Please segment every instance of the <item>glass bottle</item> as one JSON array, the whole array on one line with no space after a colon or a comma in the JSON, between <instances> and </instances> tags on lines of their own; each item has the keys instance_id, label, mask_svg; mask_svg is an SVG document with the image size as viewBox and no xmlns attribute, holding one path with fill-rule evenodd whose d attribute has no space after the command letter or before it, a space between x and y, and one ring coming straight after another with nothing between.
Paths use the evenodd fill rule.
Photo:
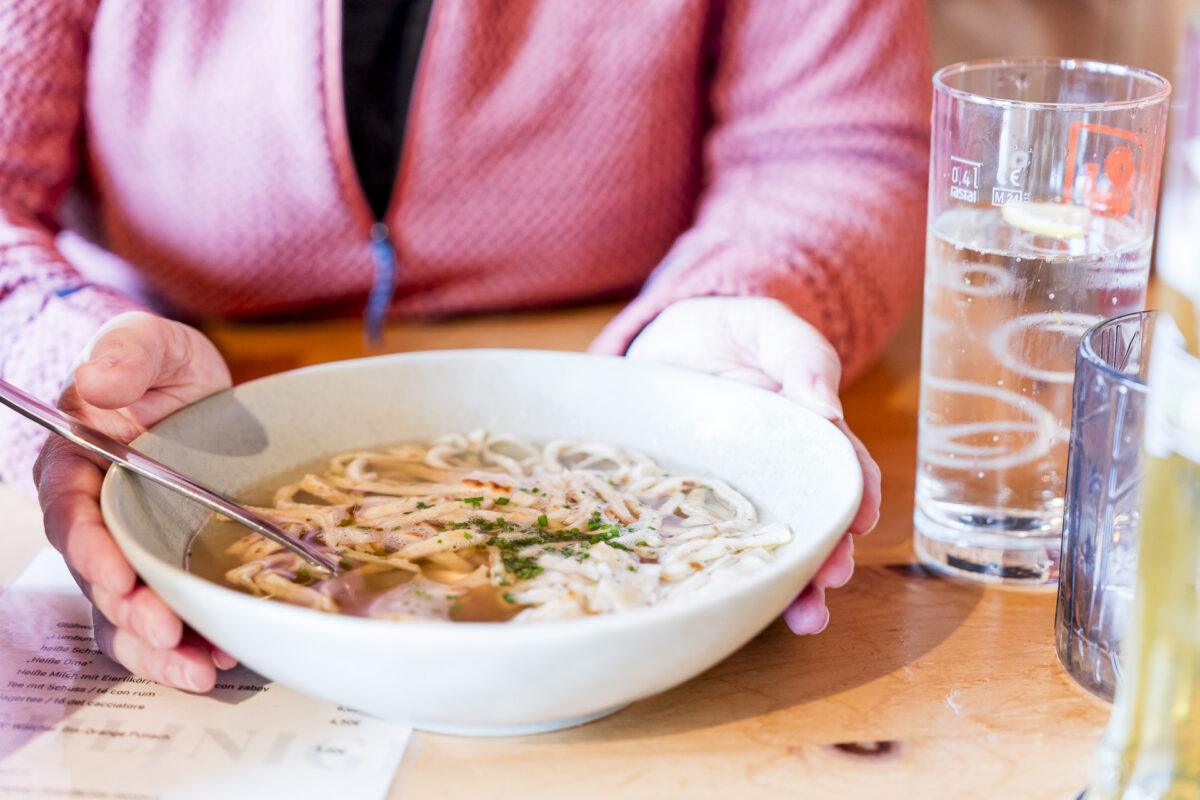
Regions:
<instances>
[{"instance_id":1,"label":"glass bottle","mask_svg":"<svg viewBox=\"0 0 1200 800\"><path fill-rule=\"evenodd\" d=\"M1200 800L1200 357L1200 162L1200 3L1192 3L1186 28L1172 116L1172 138L1167 157L1157 260L1161 291L1159 304L1172 319L1160 319L1153 341L1148 385L1141 536L1134 607L1122 645L1123 679L1117 689L1112 716L1096 755L1087 800Z\"/></svg>"},{"instance_id":2,"label":"glass bottle","mask_svg":"<svg viewBox=\"0 0 1200 800\"><path fill-rule=\"evenodd\" d=\"M1112 716L1097 754L1087 800L1200 800L1200 534L1200 359L1187 351L1184 337L1169 320L1161 320L1154 340L1149 379L1141 541L1133 614L1122 646L1123 682L1118 685Z\"/></svg>"}]
</instances>

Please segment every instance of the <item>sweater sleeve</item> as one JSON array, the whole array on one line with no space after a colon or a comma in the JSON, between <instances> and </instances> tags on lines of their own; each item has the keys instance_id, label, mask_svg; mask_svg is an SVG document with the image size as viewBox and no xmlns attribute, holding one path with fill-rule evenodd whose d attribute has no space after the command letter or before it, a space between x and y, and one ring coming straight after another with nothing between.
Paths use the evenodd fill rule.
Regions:
<instances>
[{"instance_id":1,"label":"sweater sleeve","mask_svg":"<svg viewBox=\"0 0 1200 800\"><path fill-rule=\"evenodd\" d=\"M0 4L0 343L0 376L46 401L59 397L73 361L95 330L108 318L139 306L114 292L88 283L56 250L52 211L77 170L76 156L82 116L88 35L96 0L3 0ZM0 414L0 480L32 492L31 465L45 437L40 427L6 411Z\"/></svg>"},{"instance_id":2,"label":"sweater sleeve","mask_svg":"<svg viewBox=\"0 0 1200 800\"><path fill-rule=\"evenodd\" d=\"M775 3L729 0L716 42L715 65L707 91L712 121L704 146L704 187L693 226L679 238L636 297L595 340L592 351L619 354L660 311L677 300L700 296L772 296L784 302L828 337L843 359L843 376L851 378L876 357L901 320L920 283L924 237L930 96L924 0L852 0Z\"/></svg>"}]
</instances>

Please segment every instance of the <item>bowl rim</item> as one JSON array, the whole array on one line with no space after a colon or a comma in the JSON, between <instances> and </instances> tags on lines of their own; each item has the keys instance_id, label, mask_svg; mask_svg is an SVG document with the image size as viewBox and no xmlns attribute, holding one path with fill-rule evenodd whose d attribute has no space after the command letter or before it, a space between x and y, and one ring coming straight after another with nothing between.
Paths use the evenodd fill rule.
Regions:
<instances>
[{"instance_id":1,"label":"bowl rim","mask_svg":"<svg viewBox=\"0 0 1200 800\"><path fill-rule=\"evenodd\" d=\"M392 620L323 613L310 608L283 603L271 603L272 614L302 615L294 619L312 624L334 625L347 631L359 629L395 636L416 636L450 640L499 637L510 640L516 627L524 636L561 638L567 635L589 635L632 625L671 624L754 594L782 573L809 559L812 548L800 546L787 558L774 558L763 567L725 583L700 590L689 598L616 612L564 619L523 623L517 626L485 622L399 624ZM486 358L510 356L575 360L603 360L626 369L673 373L686 379L723 387L724 391L744 392L758 402L778 404L805 419L805 424L834 433L831 445L842 450L850 468L845 476L854 483L851 500L831 524L826 558L847 531L860 505L864 482L854 445L835 424L771 390L673 365L636 361L624 357L565 351L506 348L476 348L450 350L429 350L387 354L322 363L276 373L221 390L184 407L247 388L254 389L285 375L356 368L367 362ZM202 592L240 600L231 602L271 602L202 578L149 552L125 527L115 506L119 484L131 480L127 471L114 466L105 474L100 497L103 520L122 551L133 550L140 558L164 568ZM800 535L793 524L788 524L795 541ZM831 454L823 451L823 457L830 460Z\"/></svg>"}]
</instances>

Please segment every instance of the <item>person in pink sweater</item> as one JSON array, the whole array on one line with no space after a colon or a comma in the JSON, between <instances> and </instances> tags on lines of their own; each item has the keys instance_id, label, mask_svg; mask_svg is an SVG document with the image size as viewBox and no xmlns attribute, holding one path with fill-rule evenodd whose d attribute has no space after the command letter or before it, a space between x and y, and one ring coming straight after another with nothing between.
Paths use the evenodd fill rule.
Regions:
<instances>
[{"instance_id":1,"label":"person in pink sweater","mask_svg":"<svg viewBox=\"0 0 1200 800\"><path fill-rule=\"evenodd\" d=\"M541 308L637 295L592 344L592 351L676 363L775 389L842 425L837 388L876 357L915 294L921 275L928 140L927 46L923 0L571 2L556 0L257 0L251 3L137 0L4 0L0 10L0 375L127 441L176 408L229 385L229 373L213 345L179 318L365 314L371 332L390 319ZM104 463L7 415L0 419L0 479L29 486L32 461L47 533L96 607L95 634L103 651L139 675L185 689L207 691L232 658L184 635L182 623L135 575L103 527L97 501ZM845 583L853 568L849 535L784 617L797 633L820 631L828 619L823 590ZM859 444L868 489L851 531L865 533L878 519L879 471Z\"/></svg>"}]
</instances>

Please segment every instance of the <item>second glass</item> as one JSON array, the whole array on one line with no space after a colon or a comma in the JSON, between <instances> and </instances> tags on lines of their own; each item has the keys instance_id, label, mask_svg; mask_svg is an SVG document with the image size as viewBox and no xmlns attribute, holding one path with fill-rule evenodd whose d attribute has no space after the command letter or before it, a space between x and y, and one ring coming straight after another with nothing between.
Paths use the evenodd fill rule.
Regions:
<instances>
[{"instance_id":1,"label":"second glass","mask_svg":"<svg viewBox=\"0 0 1200 800\"><path fill-rule=\"evenodd\" d=\"M1120 644L1132 604L1140 529L1139 503L1143 465L1141 455L1149 358L1159 311L1146 311L1108 320L1086 331L1078 348L1071 428L1055 630L1056 648L1060 662L1075 680L1101 698L1111 701L1120 674Z\"/></svg>"},{"instance_id":2,"label":"second glass","mask_svg":"<svg viewBox=\"0 0 1200 800\"><path fill-rule=\"evenodd\" d=\"M951 65L935 74L915 512L915 548L922 561L939 570L995 582L1049 587L1057 579L1075 351L1082 333L1096 322L1144 307L1169 90L1166 80L1150 72L1089 61L1002 59Z\"/></svg>"}]
</instances>

